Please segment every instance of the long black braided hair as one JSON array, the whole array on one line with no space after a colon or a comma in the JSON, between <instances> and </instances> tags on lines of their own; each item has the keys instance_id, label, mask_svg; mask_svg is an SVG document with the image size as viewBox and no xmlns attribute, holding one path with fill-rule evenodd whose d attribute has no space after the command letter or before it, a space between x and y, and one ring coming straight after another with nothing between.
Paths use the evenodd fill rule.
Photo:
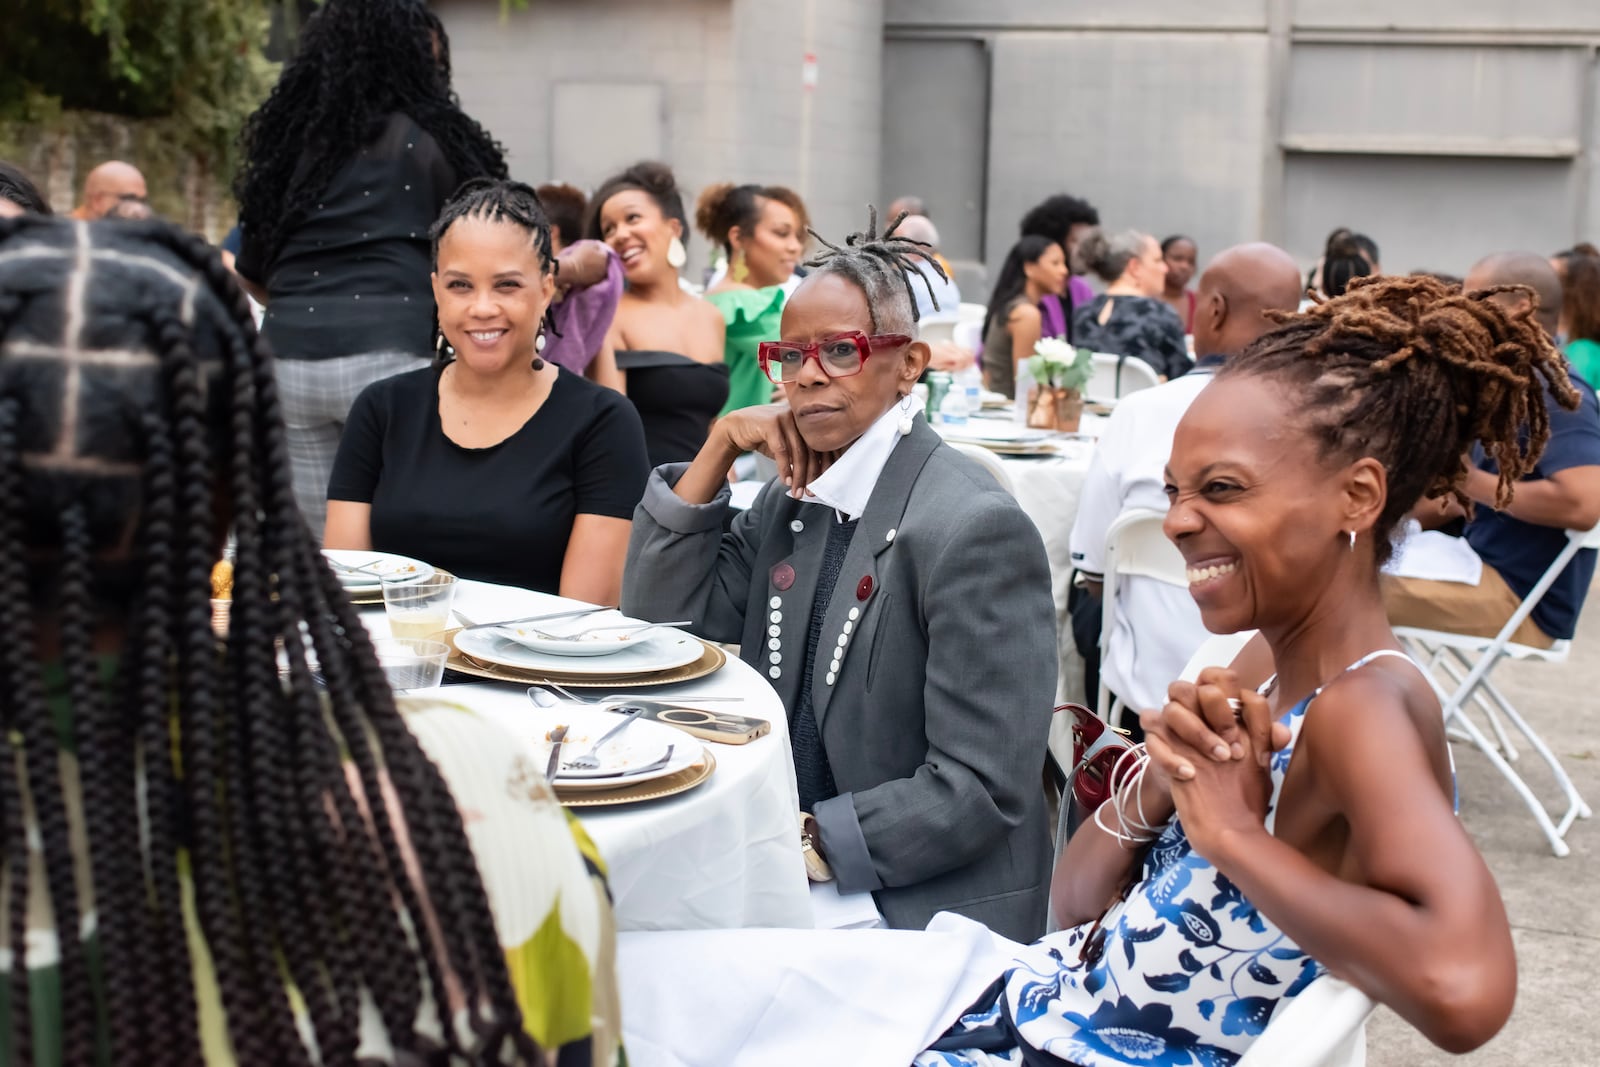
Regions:
<instances>
[{"instance_id":1,"label":"long black braided hair","mask_svg":"<svg viewBox=\"0 0 1600 1067\"><path fill-rule=\"evenodd\" d=\"M448 40L439 18L420 0L328 0L305 24L296 54L285 67L269 98L249 119L243 135L243 166L234 182L241 223L261 250L261 262L271 264L288 234L342 166L380 134L388 114L404 112L437 141L458 181L480 176L507 177L502 147L474 120L463 112L452 88Z\"/></svg>"},{"instance_id":2,"label":"long black braided hair","mask_svg":"<svg viewBox=\"0 0 1600 1067\"><path fill-rule=\"evenodd\" d=\"M819 272L840 274L860 288L867 297L873 333L891 332L914 335L920 316L912 284L913 275L924 285L936 310L939 304L925 269L930 268L942 279L949 280L931 245L898 235L895 231L906 216L904 212L887 225L881 235L877 232L878 217L876 207L870 205L867 230L848 235L843 246L831 243L813 230L808 231L825 249L805 265Z\"/></svg>"},{"instance_id":3,"label":"long black braided hair","mask_svg":"<svg viewBox=\"0 0 1600 1067\"><path fill-rule=\"evenodd\" d=\"M26 941L29 910L39 910L30 870L37 861L60 942L63 1062L96 1063L102 1041L113 1064L191 1065L201 1062L198 970L212 969L234 1056L244 1064L356 1064L363 1002L371 999L399 1063L544 1063L523 1022L460 814L440 774L403 723L365 631L295 508L273 367L241 293L205 242L159 223L90 224L32 217L0 221L0 628L0 873L9 891L3 934L12 951L8 1062L31 1062L42 1036L33 1030ZM220 645L210 626L210 572L230 525L236 538L231 629ZM73 827L85 833L92 890L75 868ZM90 913L102 961L97 973L78 931ZM464 993L464 1024L448 1020L447 978ZM316 1039L314 1058L296 1026L297 1000ZM189 929L196 918L206 958L191 958ZM43 855L29 856L30 812ZM409 877L404 838L418 861Z\"/></svg>"}]
</instances>

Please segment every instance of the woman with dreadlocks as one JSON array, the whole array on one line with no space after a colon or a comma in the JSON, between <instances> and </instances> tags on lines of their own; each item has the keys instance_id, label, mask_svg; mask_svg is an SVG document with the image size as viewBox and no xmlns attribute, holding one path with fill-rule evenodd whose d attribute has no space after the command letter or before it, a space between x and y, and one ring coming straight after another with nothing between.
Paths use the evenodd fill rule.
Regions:
<instances>
[{"instance_id":1,"label":"woman with dreadlocks","mask_svg":"<svg viewBox=\"0 0 1600 1067\"><path fill-rule=\"evenodd\" d=\"M448 355L435 364L374 383L356 399L330 481L325 545L333 548L395 552L430 561L466 577L606 604L617 602L632 513L648 475L642 426L624 396L543 359L557 274L548 221L534 191L523 183L483 180L465 185L445 208L434 228L434 298Z\"/></svg>"},{"instance_id":2,"label":"woman with dreadlocks","mask_svg":"<svg viewBox=\"0 0 1600 1067\"><path fill-rule=\"evenodd\" d=\"M936 267L929 248L876 230L876 216L866 231L825 252L783 309L780 339L761 344L757 359L786 402L742 409L719 420L693 462L656 468L637 512L623 591L623 609L644 618L693 618L698 635L741 645L743 658L769 678L788 711L805 836L815 878L833 874L842 893L870 892L889 926L920 929L941 909L962 912L1014 938L1042 933L1050 846L1038 776L1056 681L1054 614L1047 561L1038 531L1009 494L918 419L912 388L929 360L929 346L917 340L912 285ZM778 475L723 533L730 507L727 474L737 456L757 451L776 462Z\"/></svg>"},{"instance_id":3,"label":"woman with dreadlocks","mask_svg":"<svg viewBox=\"0 0 1600 1067\"><path fill-rule=\"evenodd\" d=\"M36 1065L553 1064L557 1056L610 1065L616 1042L608 905L553 798L503 735L447 703L409 704L402 718L365 632L295 509L273 366L230 275L206 244L158 223L87 224L35 218L0 221L0 682L0 1064ZM237 536L230 631L220 644L209 623L210 571L230 527Z\"/></svg>"},{"instance_id":4,"label":"woman with dreadlocks","mask_svg":"<svg viewBox=\"0 0 1600 1067\"><path fill-rule=\"evenodd\" d=\"M1546 388L1567 406L1577 403L1560 358L1528 311L1506 312L1489 289L1467 293L1425 276L1354 280L1345 294L1294 317L1228 362L1177 427L1168 475L1166 532L1187 560L1190 589L1208 629L1220 634L1259 629L1278 672L1259 691L1241 686L1233 670L1207 669L1196 684L1174 683L1165 709L1142 715L1148 746L1126 757L1115 794L1073 838L1057 864L1052 912L1065 929L1028 948L972 1011L916 1063L941 1067L1057 1063L1091 1067L1234 1063L1285 1005L1325 974L1339 975L1453 1053L1478 1047L1499 1031L1512 1009L1517 971L1507 920L1495 882L1455 813L1453 773L1439 703L1423 672L1402 653L1388 622L1378 579L1396 528L1423 497L1463 496L1467 455L1476 440L1498 463L1498 504L1504 507L1549 438Z\"/></svg>"},{"instance_id":5,"label":"woman with dreadlocks","mask_svg":"<svg viewBox=\"0 0 1600 1067\"><path fill-rule=\"evenodd\" d=\"M454 189L471 178L508 176L500 147L479 124L461 111L452 89L448 42L441 23L421 0L328 0L306 24L296 51L266 103L249 119L244 138L245 163L236 182L243 242L235 268L253 295L268 307L262 327L277 356L297 499L313 530L321 533L328 478L350 407L362 387L381 378L415 368L433 352L432 307L427 278L429 227Z\"/></svg>"}]
</instances>

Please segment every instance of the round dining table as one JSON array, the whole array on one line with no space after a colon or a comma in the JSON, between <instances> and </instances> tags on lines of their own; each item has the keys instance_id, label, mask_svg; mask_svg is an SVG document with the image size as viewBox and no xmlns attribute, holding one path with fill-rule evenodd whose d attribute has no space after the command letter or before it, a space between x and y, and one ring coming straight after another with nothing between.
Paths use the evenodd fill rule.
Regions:
<instances>
[{"instance_id":1,"label":"round dining table","mask_svg":"<svg viewBox=\"0 0 1600 1067\"><path fill-rule=\"evenodd\" d=\"M742 927L813 927L813 913L800 845L795 779L784 710L777 695L757 672L733 655L712 675L670 686L620 690L637 697L677 701L693 707L695 697L736 697L737 701L706 704L707 709L767 720L771 732L744 745L703 742L715 758L715 769L707 781L675 796L608 807L571 808L606 862L618 930L678 930ZM437 694L495 722L533 752L541 751L553 710L534 707L524 683L492 682L446 685ZM552 595L474 581L461 581L453 604L463 624L506 620L584 606ZM390 636L382 604L362 608L361 619L375 639Z\"/></svg>"}]
</instances>

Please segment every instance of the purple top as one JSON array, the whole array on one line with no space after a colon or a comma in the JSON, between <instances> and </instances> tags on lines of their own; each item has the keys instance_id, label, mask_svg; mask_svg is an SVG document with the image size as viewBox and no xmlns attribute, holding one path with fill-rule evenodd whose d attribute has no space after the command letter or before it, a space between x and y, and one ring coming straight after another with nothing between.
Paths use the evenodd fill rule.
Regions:
<instances>
[{"instance_id":1,"label":"purple top","mask_svg":"<svg viewBox=\"0 0 1600 1067\"><path fill-rule=\"evenodd\" d=\"M1074 308L1088 303L1094 299L1095 293L1093 289L1085 279L1077 275L1072 275L1069 280L1068 293Z\"/></svg>"},{"instance_id":2,"label":"purple top","mask_svg":"<svg viewBox=\"0 0 1600 1067\"><path fill-rule=\"evenodd\" d=\"M624 285L624 276L619 257L608 247L598 242L581 242L594 244L606 251L607 271L604 279L587 288L569 291L563 299L551 305L556 331L547 335L543 358L582 376L597 354L613 320Z\"/></svg>"}]
</instances>

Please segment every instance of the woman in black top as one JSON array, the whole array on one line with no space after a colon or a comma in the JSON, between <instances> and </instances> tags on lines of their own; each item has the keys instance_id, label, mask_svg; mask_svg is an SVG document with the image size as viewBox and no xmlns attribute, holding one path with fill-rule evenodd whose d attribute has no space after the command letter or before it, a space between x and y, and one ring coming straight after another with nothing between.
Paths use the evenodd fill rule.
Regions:
<instances>
[{"instance_id":1,"label":"woman in black top","mask_svg":"<svg viewBox=\"0 0 1600 1067\"><path fill-rule=\"evenodd\" d=\"M420 365L432 352L432 297L428 286L429 228L458 184L478 176L507 176L500 146L459 108L451 88L448 44L442 25L420 0L329 0L307 23L295 54L266 103L251 117L245 133L245 163L236 185L243 241L235 268L250 290L267 308L263 329L279 358L277 370L297 499L314 531L321 531L328 477L350 405L365 384Z\"/></svg>"},{"instance_id":2,"label":"woman in black top","mask_svg":"<svg viewBox=\"0 0 1600 1067\"><path fill-rule=\"evenodd\" d=\"M661 163L640 163L604 182L591 202L589 236L605 241L621 260L627 283L607 337L625 379L625 390L643 421L651 465L692 460L706 440L712 423L728 399L730 377L724 360L725 324L721 310L680 287L678 272L687 260L683 242L688 223L672 171Z\"/></svg>"},{"instance_id":3,"label":"woman in black top","mask_svg":"<svg viewBox=\"0 0 1600 1067\"><path fill-rule=\"evenodd\" d=\"M484 181L467 186L445 209L435 230L435 291L440 329L456 358L372 384L356 399L330 482L325 544L332 548L389 550L425 560L464 577L513 585L600 603L617 603L633 510L641 496L648 470L640 421L623 396L542 360L544 318L557 284L548 225L533 190L519 183Z\"/></svg>"},{"instance_id":4,"label":"woman in black top","mask_svg":"<svg viewBox=\"0 0 1600 1067\"><path fill-rule=\"evenodd\" d=\"M1133 230L1111 236L1093 232L1078 247L1081 256L1109 286L1103 294L1074 310L1072 336L1074 345L1113 355L1137 357L1150 365L1165 381L1183 375L1191 367L1182 320L1161 298L1165 288L1166 266L1159 243L1151 236Z\"/></svg>"}]
</instances>

